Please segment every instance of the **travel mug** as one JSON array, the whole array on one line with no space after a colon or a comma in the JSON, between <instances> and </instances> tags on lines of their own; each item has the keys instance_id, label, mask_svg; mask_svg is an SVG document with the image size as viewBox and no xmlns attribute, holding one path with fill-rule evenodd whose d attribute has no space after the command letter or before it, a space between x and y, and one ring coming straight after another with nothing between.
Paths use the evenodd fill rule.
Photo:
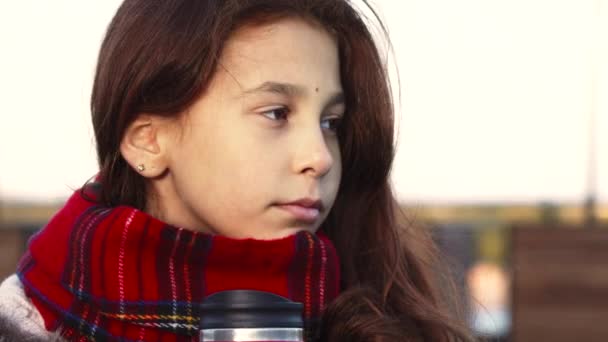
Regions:
<instances>
[{"instance_id":1,"label":"travel mug","mask_svg":"<svg viewBox=\"0 0 608 342\"><path fill-rule=\"evenodd\" d=\"M246 342L275 341L287 342L304 341L302 311L303 305L272 293L252 290L230 290L216 293L206 298L202 305L202 316L200 326L200 341L227 342L241 341Z\"/></svg>"}]
</instances>

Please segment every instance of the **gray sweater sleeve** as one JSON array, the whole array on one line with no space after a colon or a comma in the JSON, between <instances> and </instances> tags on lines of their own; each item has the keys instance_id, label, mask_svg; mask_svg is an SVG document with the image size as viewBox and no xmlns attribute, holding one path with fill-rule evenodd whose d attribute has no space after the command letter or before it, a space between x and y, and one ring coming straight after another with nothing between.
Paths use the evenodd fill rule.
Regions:
<instances>
[{"instance_id":1,"label":"gray sweater sleeve","mask_svg":"<svg viewBox=\"0 0 608 342\"><path fill-rule=\"evenodd\" d=\"M14 341L25 342L52 341L64 341L58 332L50 332L45 329L44 322L42 317L31 301L25 294L22 284L16 275L11 275L0 284L0 342L10 342Z\"/></svg>"}]
</instances>

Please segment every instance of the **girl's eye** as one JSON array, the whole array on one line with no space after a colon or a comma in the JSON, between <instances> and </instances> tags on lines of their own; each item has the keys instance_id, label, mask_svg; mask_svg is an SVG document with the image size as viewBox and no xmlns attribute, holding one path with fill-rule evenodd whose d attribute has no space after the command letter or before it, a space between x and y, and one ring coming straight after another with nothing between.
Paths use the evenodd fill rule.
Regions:
<instances>
[{"instance_id":1,"label":"girl's eye","mask_svg":"<svg viewBox=\"0 0 608 342\"><path fill-rule=\"evenodd\" d=\"M277 121L282 120L286 120L288 116L290 110L286 107L277 107L265 111L261 113L263 115L271 120Z\"/></svg>"},{"instance_id":2,"label":"girl's eye","mask_svg":"<svg viewBox=\"0 0 608 342\"><path fill-rule=\"evenodd\" d=\"M342 117L328 117L330 118L326 118L321 121L321 125L322 129L325 129L331 131L331 132L336 133L338 130L342 121Z\"/></svg>"}]
</instances>

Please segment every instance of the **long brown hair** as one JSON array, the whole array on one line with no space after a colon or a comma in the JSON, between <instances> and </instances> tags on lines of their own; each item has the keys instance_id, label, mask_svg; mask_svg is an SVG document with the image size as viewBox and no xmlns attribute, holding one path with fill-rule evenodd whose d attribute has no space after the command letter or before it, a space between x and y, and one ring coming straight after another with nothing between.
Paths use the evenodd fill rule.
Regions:
<instances>
[{"instance_id":1,"label":"long brown hair","mask_svg":"<svg viewBox=\"0 0 608 342\"><path fill-rule=\"evenodd\" d=\"M320 338L326 341L373 341L394 340L465 341L472 340L462 320L455 319L438 289L436 251L428 234L399 219L400 211L388 181L394 153L393 142L393 105L385 66L363 15L345 0L125 0L109 26L100 51L91 104L102 187L99 199L108 206L124 204L144 209L147 194L145 180L127 165L119 151L119 144L127 126L142 112L169 117L182 112L204 91L216 69L223 45L233 32L241 26L265 23L285 17L298 17L321 25L337 40L340 57L341 79L345 94L347 113L338 133L343 167L342 179L335 205L321 228L333 241L341 259L343 293L325 311Z\"/></svg>"}]
</instances>

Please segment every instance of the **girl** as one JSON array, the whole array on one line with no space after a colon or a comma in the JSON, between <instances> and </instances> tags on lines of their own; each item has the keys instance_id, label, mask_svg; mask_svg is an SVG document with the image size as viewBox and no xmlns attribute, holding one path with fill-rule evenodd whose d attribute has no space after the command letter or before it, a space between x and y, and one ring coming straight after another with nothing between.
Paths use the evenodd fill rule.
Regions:
<instances>
[{"instance_id":1,"label":"girl","mask_svg":"<svg viewBox=\"0 0 608 342\"><path fill-rule=\"evenodd\" d=\"M62 210L31 241L15 275L4 282L2 300L6 336L27 336L41 339L143 341L197 341L200 304L210 293L241 288L269 291L302 303L307 341L446 341L471 339L463 325L449 313L439 291L433 245L424 234L398 221L399 211L388 181L393 154L393 115L389 84L379 53L361 15L346 0L125 0L110 24L100 52L91 103L100 172L71 197Z\"/></svg>"}]
</instances>

